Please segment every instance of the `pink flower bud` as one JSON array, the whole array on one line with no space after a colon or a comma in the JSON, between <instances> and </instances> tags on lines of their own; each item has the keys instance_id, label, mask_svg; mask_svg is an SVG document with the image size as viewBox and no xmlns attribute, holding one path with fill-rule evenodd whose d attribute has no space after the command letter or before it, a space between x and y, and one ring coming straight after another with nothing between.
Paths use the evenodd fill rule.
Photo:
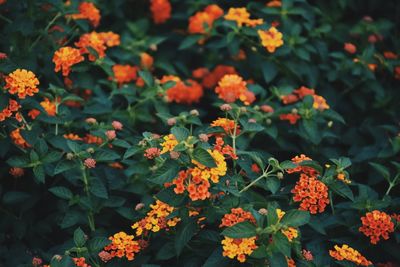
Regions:
<instances>
[{"instance_id":1,"label":"pink flower bud","mask_svg":"<svg viewBox=\"0 0 400 267\"><path fill-rule=\"evenodd\" d=\"M231 105L227 104L224 104L220 106L220 109L223 111L228 111L232 110L232 109Z\"/></svg>"},{"instance_id":2,"label":"pink flower bud","mask_svg":"<svg viewBox=\"0 0 400 267\"><path fill-rule=\"evenodd\" d=\"M143 203L138 203L135 207L135 211L138 211L144 208L145 206L145 204Z\"/></svg>"},{"instance_id":3,"label":"pink flower bud","mask_svg":"<svg viewBox=\"0 0 400 267\"><path fill-rule=\"evenodd\" d=\"M153 159L159 156L161 152L160 149L155 147L151 147L151 148L146 149L144 155L147 159Z\"/></svg>"},{"instance_id":4,"label":"pink flower bud","mask_svg":"<svg viewBox=\"0 0 400 267\"><path fill-rule=\"evenodd\" d=\"M101 251L98 255L102 261L106 263L107 262L113 258L111 254L110 253L105 251Z\"/></svg>"},{"instance_id":5,"label":"pink flower bud","mask_svg":"<svg viewBox=\"0 0 400 267\"><path fill-rule=\"evenodd\" d=\"M112 127L116 130L122 130L123 128L123 124L121 122L117 121L113 121L112 123Z\"/></svg>"},{"instance_id":6,"label":"pink flower bud","mask_svg":"<svg viewBox=\"0 0 400 267\"><path fill-rule=\"evenodd\" d=\"M273 113L274 111L274 110L271 106L267 105L262 105L261 108L262 111L268 113Z\"/></svg>"},{"instance_id":7,"label":"pink flower bud","mask_svg":"<svg viewBox=\"0 0 400 267\"><path fill-rule=\"evenodd\" d=\"M20 177L24 175L24 170L22 168L16 167L14 167L10 169L9 172L13 177Z\"/></svg>"},{"instance_id":8,"label":"pink flower bud","mask_svg":"<svg viewBox=\"0 0 400 267\"><path fill-rule=\"evenodd\" d=\"M42 265L43 262L41 258L37 257L34 257L32 260L32 264L34 267L38 267L38 266Z\"/></svg>"},{"instance_id":9,"label":"pink flower bud","mask_svg":"<svg viewBox=\"0 0 400 267\"><path fill-rule=\"evenodd\" d=\"M256 123L257 122L256 119L252 118L250 118L249 120L248 118L248 123Z\"/></svg>"},{"instance_id":10,"label":"pink flower bud","mask_svg":"<svg viewBox=\"0 0 400 267\"><path fill-rule=\"evenodd\" d=\"M180 156L180 152L175 151L171 151L170 154L171 159L178 159Z\"/></svg>"},{"instance_id":11,"label":"pink flower bud","mask_svg":"<svg viewBox=\"0 0 400 267\"><path fill-rule=\"evenodd\" d=\"M200 141L203 142L208 142L208 139L209 141L208 135L203 133L204 134L199 134L199 136L198 136Z\"/></svg>"},{"instance_id":12,"label":"pink flower bud","mask_svg":"<svg viewBox=\"0 0 400 267\"><path fill-rule=\"evenodd\" d=\"M177 121L176 122L176 118L170 118L167 120L167 124L170 126L171 126L175 125Z\"/></svg>"},{"instance_id":13,"label":"pink flower bud","mask_svg":"<svg viewBox=\"0 0 400 267\"><path fill-rule=\"evenodd\" d=\"M107 132L106 130L106 135L108 139L108 140L112 140L116 138L116 134L115 130L108 130Z\"/></svg>"},{"instance_id":14,"label":"pink flower bud","mask_svg":"<svg viewBox=\"0 0 400 267\"><path fill-rule=\"evenodd\" d=\"M94 118L88 118L84 121L86 121L86 123L91 124L96 124L97 122L98 121Z\"/></svg>"},{"instance_id":15,"label":"pink flower bud","mask_svg":"<svg viewBox=\"0 0 400 267\"><path fill-rule=\"evenodd\" d=\"M85 158L84 165L88 168L95 168L96 166L96 161L92 158L87 158L86 160Z\"/></svg>"}]
</instances>

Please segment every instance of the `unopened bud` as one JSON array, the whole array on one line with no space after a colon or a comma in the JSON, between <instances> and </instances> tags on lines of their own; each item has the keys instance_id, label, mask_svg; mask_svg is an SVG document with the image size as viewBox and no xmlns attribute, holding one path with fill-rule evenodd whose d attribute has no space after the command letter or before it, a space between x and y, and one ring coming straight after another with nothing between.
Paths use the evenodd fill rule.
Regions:
<instances>
[{"instance_id":1,"label":"unopened bud","mask_svg":"<svg viewBox=\"0 0 400 267\"><path fill-rule=\"evenodd\" d=\"M284 174L282 172L278 172L277 175L278 180L279 179L283 179Z\"/></svg>"},{"instance_id":2,"label":"unopened bud","mask_svg":"<svg viewBox=\"0 0 400 267\"><path fill-rule=\"evenodd\" d=\"M270 119L266 119L266 123L267 125L271 125L272 124L272 120Z\"/></svg>"},{"instance_id":3,"label":"unopened bud","mask_svg":"<svg viewBox=\"0 0 400 267\"><path fill-rule=\"evenodd\" d=\"M295 108L294 107L291 111L292 114L297 114L298 112L299 111Z\"/></svg>"},{"instance_id":4,"label":"unopened bud","mask_svg":"<svg viewBox=\"0 0 400 267\"><path fill-rule=\"evenodd\" d=\"M94 154L94 149L90 147L91 148L87 148L86 152L87 150L87 152L92 154L93 152Z\"/></svg>"},{"instance_id":5,"label":"unopened bud","mask_svg":"<svg viewBox=\"0 0 400 267\"><path fill-rule=\"evenodd\" d=\"M138 211L144 208L145 206L145 204L143 203L139 203L135 206L135 210Z\"/></svg>"},{"instance_id":6,"label":"unopened bud","mask_svg":"<svg viewBox=\"0 0 400 267\"><path fill-rule=\"evenodd\" d=\"M176 118L170 118L167 120L167 124L170 126L171 126L175 125L177 121L176 122Z\"/></svg>"},{"instance_id":7,"label":"unopened bud","mask_svg":"<svg viewBox=\"0 0 400 267\"><path fill-rule=\"evenodd\" d=\"M199 116L199 111L195 109L194 109L190 111L190 114L193 116Z\"/></svg>"},{"instance_id":8,"label":"unopened bud","mask_svg":"<svg viewBox=\"0 0 400 267\"><path fill-rule=\"evenodd\" d=\"M74 158L74 154L70 153L67 153L66 156L67 160L72 160Z\"/></svg>"},{"instance_id":9,"label":"unopened bud","mask_svg":"<svg viewBox=\"0 0 400 267\"><path fill-rule=\"evenodd\" d=\"M178 159L180 156L180 152L175 151L171 151L170 154L171 159Z\"/></svg>"},{"instance_id":10,"label":"unopened bud","mask_svg":"<svg viewBox=\"0 0 400 267\"><path fill-rule=\"evenodd\" d=\"M203 133L204 134L199 134L199 136L198 136L200 141L203 142L208 142L208 139L209 141L208 135Z\"/></svg>"},{"instance_id":11,"label":"unopened bud","mask_svg":"<svg viewBox=\"0 0 400 267\"><path fill-rule=\"evenodd\" d=\"M330 129L333 125L333 121L329 121L327 125Z\"/></svg>"},{"instance_id":12,"label":"unopened bud","mask_svg":"<svg viewBox=\"0 0 400 267\"><path fill-rule=\"evenodd\" d=\"M258 213L261 215L267 215L268 214L268 210L264 208L262 208L258 210Z\"/></svg>"}]
</instances>

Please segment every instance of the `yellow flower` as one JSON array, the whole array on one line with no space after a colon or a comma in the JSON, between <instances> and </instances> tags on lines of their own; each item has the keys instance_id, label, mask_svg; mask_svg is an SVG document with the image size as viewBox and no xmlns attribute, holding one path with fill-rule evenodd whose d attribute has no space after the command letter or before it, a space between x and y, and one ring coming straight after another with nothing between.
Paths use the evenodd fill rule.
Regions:
<instances>
[{"instance_id":1,"label":"yellow flower","mask_svg":"<svg viewBox=\"0 0 400 267\"><path fill-rule=\"evenodd\" d=\"M278 47L282 46L284 42L283 41L282 37L283 37L282 33L278 31L275 27L271 27L268 31L258 30L258 34L262 42L262 46L263 46L271 53L273 53L276 49Z\"/></svg>"},{"instance_id":2,"label":"yellow flower","mask_svg":"<svg viewBox=\"0 0 400 267\"><path fill-rule=\"evenodd\" d=\"M239 262L245 262L246 258L246 255L251 255L254 250L258 248L259 247L255 244L256 238L257 237L243 238L239 239L235 239L227 237L223 237L225 238L220 242L223 246L223 256L228 257L232 259L236 258Z\"/></svg>"},{"instance_id":3,"label":"yellow flower","mask_svg":"<svg viewBox=\"0 0 400 267\"><path fill-rule=\"evenodd\" d=\"M229 20L236 21L238 27L242 27L244 25L251 27L254 27L263 23L263 19L250 19L250 14L245 7L241 7L243 8L231 8L229 9L227 14L224 16L225 20Z\"/></svg>"},{"instance_id":4,"label":"yellow flower","mask_svg":"<svg viewBox=\"0 0 400 267\"><path fill-rule=\"evenodd\" d=\"M281 230L282 233L287 237L290 242L294 239L298 237L298 232L295 228L291 227L289 227L285 230Z\"/></svg>"},{"instance_id":5,"label":"yellow flower","mask_svg":"<svg viewBox=\"0 0 400 267\"><path fill-rule=\"evenodd\" d=\"M173 150L178 143L178 142L173 134L169 134L169 135L163 137L164 141L165 140L162 144L161 142L162 150L160 154L163 154L167 152L173 151Z\"/></svg>"}]
</instances>

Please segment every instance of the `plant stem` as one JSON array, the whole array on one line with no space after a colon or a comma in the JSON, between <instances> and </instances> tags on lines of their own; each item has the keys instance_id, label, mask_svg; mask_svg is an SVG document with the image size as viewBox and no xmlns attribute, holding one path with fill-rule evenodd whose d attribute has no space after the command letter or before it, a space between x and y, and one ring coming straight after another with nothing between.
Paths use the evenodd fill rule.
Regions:
<instances>
[{"instance_id":1,"label":"plant stem","mask_svg":"<svg viewBox=\"0 0 400 267\"><path fill-rule=\"evenodd\" d=\"M394 178L392 182L389 183L389 186L385 194L386 195L384 196L389 195L390 192L395 185L396 185L397 181L397 180L400 176L400 174L397 174L395 178Z\"/></svg>"},{"instance_id":2,"label":"plant stem","mask_svg":"<svg viewBox=\"0 0 400 267\"><path fill-rule=\"evenodd\" d=\"M84 190L89 199L90 199L89 184L88 178L85 167L81 161L81 167L83 179L84 185ZM91 231L95 231L95 225L93 212L90 210L88 213L87 218L88 216L89 228L90 226Z\"/></svg>"},{"instance_id":3,"label":"plant stem","mask_svg":"<svg viewBox=\"0 0 400 267\"><path fill-rule=\"evenodd\" d=\"M57 13L54 17L47 25L44 30L34 41L30 47L29 50L33 50L31 49L41 40L45 33L46 34L47 34L49 29L61 15L60 11L59 13Z\"/></svg>"},{"instance_id":4,"label":"plant stem","mask_svg":"<svg viewBox=\"0 0 400 267\"><path fill-rule=\"evenodd\" d=\"M259 181L264 178L266 178L270 175L272 171L268 172L269 166L269 164L265 171L263 171L263 174L258 177L245 187L241 190L238 192L241 193L248 190L250 188Z\"/></svg>"},{"instance_id":5,"label":"plant stem","mask_svg":"<svg viewBox=\"0 0 400 267\"><path fill-rule=\"evenodd\" d=\"M336 214L335 213L333 202L332 194L333 193L329 192L329 199L332 212L332 214Z\"/></svg>"}]
</instances>

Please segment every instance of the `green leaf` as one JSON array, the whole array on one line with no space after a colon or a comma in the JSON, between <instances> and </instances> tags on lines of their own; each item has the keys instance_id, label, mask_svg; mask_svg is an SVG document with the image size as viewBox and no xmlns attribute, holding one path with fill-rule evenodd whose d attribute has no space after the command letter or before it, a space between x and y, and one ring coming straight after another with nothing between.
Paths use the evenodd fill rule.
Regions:
<instances>
[{"instance_id":1,"label":"green leaf","mask_svg":"<svg viewBox=\"0 0 400 267\"><path fill-rule=\"evenodd\" d=\"M192 238L195 235L197 227L197 223L195 221L191 221L189 222L181 225L178 229L175 238L175 245L176 255L180 255L183 249Z\"/></svg>"},{"instance_id":2,"label":"green leaf","mask_svg":"<svg viewBox=\"0 0 400 267\"><path fill-rule=\"evenodd\" d=\"M88 245L87 246L89 250L90 251L96 253L101 251L106 246L112 242L106 237L94 237L88 241Z\"/></svg>"},{"instance_id":3,"label":"green leaf","mask_svg":"<svg viewBox=\"0 0 400 267\"><path fill-rule=\"evenodd\" d=\"M70 152L77 153L81 151L81 147L80 146L76 141L68 140L67 139L67 144L68 148L72 151Z\"/></svg>"},{"instance_id":4,"label":"green leaf","mask_svg":"<svg viewBox=\"0 0 400 267\"><path fill-rule=\"evenodd\" d=\"M64 229L75 225L79 222L80 218L80 213L79 213L75 211L68 211L65 215L60 225L62 229Z\"/></svg>"},{"instance_id":5,"label":"green leaf","mask_svg":"<svg viewBox=\"0 0 400 267\"><path fill-rule=\"evenodd\" d=\"M35 179L38 183L45 183L45 174L44 170L43 165L38 165L33 168L33 171Z\"/></svg>"},{"instance_id":6,"label":"green leaf","mask_svg":"<svg viewBox=\"0 0 400 267\"><path fill-rule=\"evenodd\" d=\"M25 155L21 156L14 156L8 159L7 162L10 166L15 167L22 167L20 168L28 167L28 166L30 163L30 159Z\"/></svg>"},{"instance_id":7,"label":"green leaf","mask_svg":"<svg viewBox=\"0 0 400 267\"><path fill-rule=\"evenodd\" d=\"M106 162L110 161L114 161L120 158L119 154L113 151L103 150L99 150L101 151L96 151L94 154L94 159L99 162L103 162L102 161Z\"/></svg>"},{"instance_id":8,"label":"green leaf","mask_svg":"<svg viewBox=\"0 0 400 267\"><path fill-rule=\"evenodd\" d=\"M261 68L264 79L267 83L271 82L276 76L278 72L278 71L274 63L267 61L266 61L262 63Z\"/></svg>"},{"instance_id":9,"label":"green leaf","mask_svg":"<svg viewBox=\"0 0 400 267\"><path fill-rule=\"evenodd\" d=\"M314 169L320 173L322 173L323 169L317 162L310 160L305 160L297 164L300 166L305 166L310 167Z\"/></svg>"},{"instance_id":10,"label":"green leaf","mask_svg":"<svg viewBox=\"0 0 400 267\"><path fill-rule=\"evenodd\" d=\"M281 184L279 179L275 177L268 177L266 180L266 185L269 190L274 194L279 190L280 186L280 184Z\"/></svg>"},{"instance_id":11,"label":"green leaf","mask_svg":"<svg viewBox=\"0 0 400 267\"><path fill-rule=\"evenodd\" d=\"M146 71L139 71L139 75L144 81L146 85L150 87L151 86L153 86L154 80L153 82L153 77L150 72Z\"/></svg>"},{"instance_id":12,"label":"green leaf","mask_svg":"<svg viewBox=\"0 0 400 267\"><path fill-rule=\"evenodd\" d=\"M277 267L286 267L288 266L287 261L285 257L282 253L276 253L269 257L268 256L268 261L270 265L270 266Z\"/></svg>"},{"instance_id":13,"label":"green leaf","mask_svg":"<svg viewBox=\"0 0 400 267\"><path fill-rule=\"evenodd\" d=\"M66 200L70 200L73 196L72 192L67 188L62 186L58 186L50 188L49 187L49 191L54 194L54 195L58 197Z\"/></svg>"},{"instance_id":14,"label":"green leaf","mask_svg":"<svg viewBox=\"0 0 400 267\"><path fill-rule=\"evenodd\" d=\"M100 198L107 199L108 199L108 193L106 187L102 181L98 178L91 178L89 183L90 189L89 191L94 195Z\"/></svg>"},{"instance_id":15,"label":"green leaf","mask_svg":"<svg viewBox=\"0 0 400 267\"><path fill-rule=\"evenodd\" d=\"M60 160L62 156L62 153L55 151L51 151L43 157L42 160L43 163L52 163Z\"/></svg>"},{"instance_id":16,"label":"green leaf","mask_svg":"<svg viewBox=\"0 0 400 267\"><path fill-rule=\"evenodd\" d=\"M134 155L142 150L142 149L136 146L131 146L133 147L128 148L125 153L123 157L125 159L126 159Z\"/></svg>"},{"instance_id":17,"label":"green leaf","mask_svg":"<svg viewBox=\"0 0 400 267\"><path fill-rule=\"evenodd\" d=\"M310 219L310 215L308 211L294 210L289 210L283 217L281 220L281 223L287 226L297 227L300 226L304 225L308 223Z\"/></svg>"},{"instance_id":18,"label":"green leaf","mask_svg":"<svg viewBox=\"0 0 400 267\"><path fill-rule=\"evenodd\" d=\"M3 199L4 204L14 204L26 201L28 199L32 196L31 195L27 193L18 191L9 191L4 194Z\"/></svg>"},{"instance_id":19,"label":"green leaf","mask_svg":"<svg viewBox=\"0 0 400 267\"><path fill-rule=\"evenodd\" d=\"M196 148L193 152L193 158L197 161L203 165L207 167L212 168L217 166L213 157L211 156L209 152L204 149L200 148Z\"/></svg>"},{"instance_id":20,"label":"green leaf","mask_svg":"<svg viewBox=\"0 0 400 267\"><path fill-rule=\"evenodd\" d=\"M285 161L284 161L280 163L280 167L285 170L290 169L296 168L298 166L291 161L287 160Z\"/></svg>"},{"instance_id":21,"label":"green leaf","mask_svg":"<svg viewBox=\"0 0 400 267\"><path fill-rule=\"evenodd\" d=\"M247 221L243 222L241 222L236 224L231 227L225 229L221 234L221 235L226 236L232 238L247 238L256 236L256 229L255 225Z\"/></svg>"},{"instance_id":22,"label":"green leaf","mask_svg":"<svg viewBox=\"0 0 400 267\"><path fill-rule=\"evenodd\" d=\"M171 129L171 132L175 137L178 141L182 141L186 140L190 133L188 132L190 131L183 127L179 127L175 126Z\"/></svg>"},{"instance_id":23,"label":"green leaf","mask_svg":"<svg viewBox=\"0 0 400 267\"><path fill-rule=\"evenodd\" d=\"M75 162L71 160L63 160L58 162L54 170L54 175L64 172L71 169L75 167Z\"/></svg>"},{"instance_id":24,"label":"green leaf","mask_svg":"<svg viewBox=\"0 0 400 267\"><path fill-rule=\"evenodd\" d=\"M74 232L74 237L73 235L75 246L80 248L84 246L86 242L85 234L84 233L80 227L78 227Z\"/></svg>"},{"instance_id":25,"label":"green leaf","mask_svg":"<svg viewBox=\"0 0 400 267\"><path fill-rule=\"evenodd\" d=\"M203 37L200 35L189 35L183 40L178 48L178 50L181 50L186 49L196 44L198 40L199 40Z\"/></svg>"},{"instance_id":26,"label":"green leaf","mask_svg":"<svg viewBox=\"0 0 400 267\"><path fill-rule=\"evenodd\" d=\"M372 162L369 162L369 163L378 173L382 175L382 177L390 183L391 181L390 176L390 172L388 168L380 164Z\"/></svg>"},{"instance_id":27,"label":"green leaf","mask_svg":"<svg viewBox=\"0 0 400 267\"><path fill-rule=\"evenodd\" d=\"M343 182L339 181L335 181L335 182L329 184L329 188L335 192L336 193L342 196L351 200L352 201L354 201L354 197L353 193L348 185Z\"/></svg>"},{"instance_id":28,"label":"green leaf","mask_svg":"<svg viewBox=\"0 0 400 267\"><path fill-rule=\"evenodd\" d=\"M179 170L179 164L175 161L171 160L167 160L161 167L157 169L153 176L150 180L151 182L162 185L167 182L171 182L173 179L177 177Z\"/></svg>"},{"instance_id":29,"label":"green leaf","mask_svg":"<svg viewBox=\"0 0 400 267\"><path fill-rule=\"evenodd\" d=\"M290 243L287 237L280 232L278 232L274 234L272 238L272 243L275 248L280 252L286 256L290 257L290 253L291 249Z\"/></svg>"}]
</instances>

